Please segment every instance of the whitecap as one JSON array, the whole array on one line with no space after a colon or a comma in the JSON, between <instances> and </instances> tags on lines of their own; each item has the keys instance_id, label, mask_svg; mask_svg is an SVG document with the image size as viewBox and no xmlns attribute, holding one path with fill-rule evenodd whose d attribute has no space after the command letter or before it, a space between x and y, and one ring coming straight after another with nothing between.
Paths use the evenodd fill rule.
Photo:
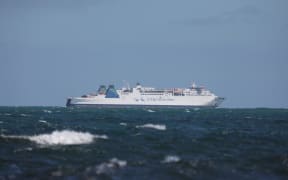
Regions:
<instances>
[{"instance_id":1,"label":"whitecap","mask_svg":"<svg viewBox=\"0 0 288 180\"><path fill-rule=\"evenodd\" d=\"M188 109L186 109L185 112L189 113L191 111Z\"/></svg>"},{"instance_id":2,"label":"whitecap","mask_svg":"<svg viewBox=\"0 0 288 180\"><path fill-rule=\"evenodd\" d=\"M108 174L113 172L114 170L122 168L126 166L127 165L127 161L123 160L120 160L116 158L113 158L111 159L107 162L102 163L99 165L98 165L93 169L92 170L97 174ZM90 168L85 171L91 171L91 168Z\"/></svg>"},{"instance_id":3,"label":"whitecap","mask_svg":"<svg viewBox=\"0 0 288 180\"><path fill-rule=\"evenodd\" d=\"M119 167L125 167L127 165L127 161L116 159L118 158L113 158L111 159L110 159L109 163L112 164L113 164Z\"/></svg>"},{"instance_id":4,"label":"whitecap","mask_svg":"<svg viewBox=\"0 0 288 180\"><path fill-rule=\"evenodd\" d=\"M43 112L51 114L52 112L52 111L44 109Z\"/></svg>"},{"instance_id":5,"label":"whitecap","mask_svg":"<svg viewBox=\"0 0 288 180\"><path fill-rule=\"evenodd\" d=\"M45 134L33 136L29 137L28 139L38 144L47 145L67 145L84 144L88 144L93 142L94 138L98 138L98 136L93 135L87 132L79 132L67 130L62 130L64 131L55 131L50 134Z\"/></svg>"},{"instance_id":6,"label":"whitecap","mask_svg":"<svg viewBox=\"0 0 288 180\"><path fill-rule=\"evenodd\" d=\"M99 139L108 139L108 136L106 135L94 135L94 138Z\"/></svg>"},{"instance_id":7,"label":"whitecap","mask_svg":"<svg viewBox=\"0 0 288 180\"><path fill-rule=\"evenodd\" d=\"M109 138L105 135L94 135L87 132L78 132L70 130L65 130L61 131L54 131L50 134L43 134L31 136L10 136L2 135L0 136L5 138L22 139L26 139L41 145L48 145L46 146L53 145L71 145L88 144L92 143L95 139L107 139Z\"/></svg>"},{"instance_id":8,"label":"whitecap","mask_svg":"<svg viewBox=\"0 0 288 180\"><path fill-rule=\"evenodd\" d=\"M44 120L39 120L39 122L43 123L47 123L48 125L48 122Z\"/></svg>"},{"instance_id":9,"label":"whitecap","mask_svg":"<svg viewBox=\"0 0 288 180\"><path fill-rule=\"evenodd\" d=\"M151 112L152 113L156 111L149 109L148 109L147 112Z\"/></svg>"},{"instance_id":10,"label":"whitecap","mask_svg":"<svg viewBox=\"0 0 288 180\"><path fill-rule=\"evenodd\" d=\"M177 156L173 155L169 155L167 156L166 156L162 162L163 163L176 163L180 161L180 158Z\"/></svg>"},{"instance_id":11,"label":"whitecap","mask_svg":"<svg viewBox=\"0 0 288 180\"><path fill-rule=\"evenodd\" d=\"M29 116L30 115L24 114L20 114L20 116L25 117Z\"/></svg>"},{"instance_id":12,"label":"whitecap","mask_svg":"<svg viewBox=\"0 0 288 180\"><path fill-rule=\"evenodd\" d=\"M8 113L4 113L5 116L11 116L13 114Z\"/></svg>"},{"instance_id":13,"label":"whitecap","mask_svg":"<svg viewBox=\"0 0 288 180\"><path fill-rule=\"evenodd\" d=\"M136 126L136 128L148 128L160 130L166 130L166 125L156 124L143 124L145 125Z\"/></svg>"},{"instance_id":14,"label":"whitecap","mask_svg":"<svg viewBox=\"0 0 288 180\"><path fill-rule=\"evenodd\" d=\"M120 125L123 126L127 126L127 123L121 122Z\"/></svg>"},{"instance_id":15,"label":"whitecap","mask_svg":"<svg viewBox=\"0 0 288 180\"><path fill-rule=\"evenodd\" d=\"M28 151L32 151L34 149L31 147L26 147L28 148L18 149L14 150L14 152L19 152Z\"/></svg>"},{"instance_id":16,"label":"whitecap","mask_svg":"<svg viewBox=\"0 0 288 180\"><path fill-rule=\"evenodd\" d=\"M28 151L32 151L34 149L31 147L26 147L28 148L24 148L24 150Z\"/></svg>"},{"instance_id":17,"label":"whitecap","mask_svg":"<svg viewBox=\"0 0 288 180\"><path fill-rule=\"evenodd\" d=\"M136 133L136 134L131 135L133 136L139 136L143 134L140 133Z\"/></svg>"}]
</instances>

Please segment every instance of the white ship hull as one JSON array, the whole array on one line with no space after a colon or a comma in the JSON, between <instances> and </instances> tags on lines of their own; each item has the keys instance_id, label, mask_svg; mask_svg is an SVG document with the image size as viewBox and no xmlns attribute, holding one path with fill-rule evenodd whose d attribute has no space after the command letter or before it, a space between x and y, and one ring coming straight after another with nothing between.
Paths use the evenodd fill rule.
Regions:
<instances>
[{"instance_id":1,"label":"white ship hull","mask_svg":"<svg viewBox=\"0 0 288 180\"><path fill-rule=\"evenodd\" d=\"M210 95L212 96L188 96L190 97L184 96L162 96L156 97L158 96L152 97L129 97L121 96L118 98L113 98L109 99L104 96L96 96L83 98L81 97L68 98L67 102L67 106L108 106L106 107L111 106L109 107L116 106L165 106L178 107L176 106L184 107L182 106L189 107L216 107L220 105L220 103L225 99L214 96Z\"/></svg>"},{"instance_id":2,"label":"white ship hull","mask_svg":"<svg viewBox=\"0 0 288 180\"><path fill-rule=\"evenodd\" d=\"M224 99L217 96L205 89L192 86L191 88L187 89L175 89L158 90L154 88L146 88L139 85L135 88L131 89L114 90L114 86L111 86L112 91L110 92L109 88L103 92L99 94L91 95L87 95L80 97L72 97L67 99L66 106L75 106L98 107L120 107L149 106L153 106L157 107L161 106L170 107L215 107L219 106Z\"/></svg>"}]
</instances>

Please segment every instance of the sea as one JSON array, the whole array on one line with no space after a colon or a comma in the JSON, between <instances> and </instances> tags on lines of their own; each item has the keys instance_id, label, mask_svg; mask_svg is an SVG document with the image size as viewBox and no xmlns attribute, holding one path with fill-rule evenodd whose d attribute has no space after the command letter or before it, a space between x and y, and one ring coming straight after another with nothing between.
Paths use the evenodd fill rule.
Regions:
<instances>
[{"instance_id":1,"label":"sea","mask_svg":"<svg viewBox=\"0 0 288 180\"><path fill-rule=\"evenodd\" d=\"M100 108L32 107L0 107L0 180L9 179L65 179L69 180L84 179L146 179L150 180L189 179L268 179L288 179L288 109L271 109L267 108L245 109L222 108L214 109L177 109L165 108L161 109L137 108L110 109Z\"/></svg>"}]
</instances>

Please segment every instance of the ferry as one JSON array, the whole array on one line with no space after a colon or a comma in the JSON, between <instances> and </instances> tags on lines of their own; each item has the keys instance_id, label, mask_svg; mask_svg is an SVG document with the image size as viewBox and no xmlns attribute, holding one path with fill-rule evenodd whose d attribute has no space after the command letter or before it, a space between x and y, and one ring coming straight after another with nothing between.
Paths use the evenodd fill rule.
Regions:
<instances>
[{"instance_id":1,"label":"ferry","mask_svg":"<svg viewBox=\"0 0 288 180\"><path fill-rule=\"evenodd\" d=\"M96 93L86 94L80 97L71 97L67 98L66 107L72 107L74 106L79 107L152 107L191 107L193 108L210 107L212 108L217 107L224 101L224 97L219 97L203 87L196 86L195 82L189 88L176 88L158 89L151 87L144 87L138 82L135 87L131 88L127 85L128 86L121 89L116 89L114 85L104 86L106 85L101 85Z\"/></svg>"}]
</instances>

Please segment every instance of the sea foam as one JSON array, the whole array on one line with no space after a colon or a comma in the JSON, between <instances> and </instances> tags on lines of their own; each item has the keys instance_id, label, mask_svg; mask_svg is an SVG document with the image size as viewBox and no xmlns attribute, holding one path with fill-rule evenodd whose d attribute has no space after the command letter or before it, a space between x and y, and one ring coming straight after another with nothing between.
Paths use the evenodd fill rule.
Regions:
<instances>
[{"instance_id":1,"label":"sea foam","mask_svg":"<svg viewBox=\"0 0 288 180\"><path fill-rule=\"evenodd\" d=\"M166 130L166 125L156 124L143 124L145 125L136 126L136 128L149 128L159 130Z\"/></svg>"}]
</instances>

